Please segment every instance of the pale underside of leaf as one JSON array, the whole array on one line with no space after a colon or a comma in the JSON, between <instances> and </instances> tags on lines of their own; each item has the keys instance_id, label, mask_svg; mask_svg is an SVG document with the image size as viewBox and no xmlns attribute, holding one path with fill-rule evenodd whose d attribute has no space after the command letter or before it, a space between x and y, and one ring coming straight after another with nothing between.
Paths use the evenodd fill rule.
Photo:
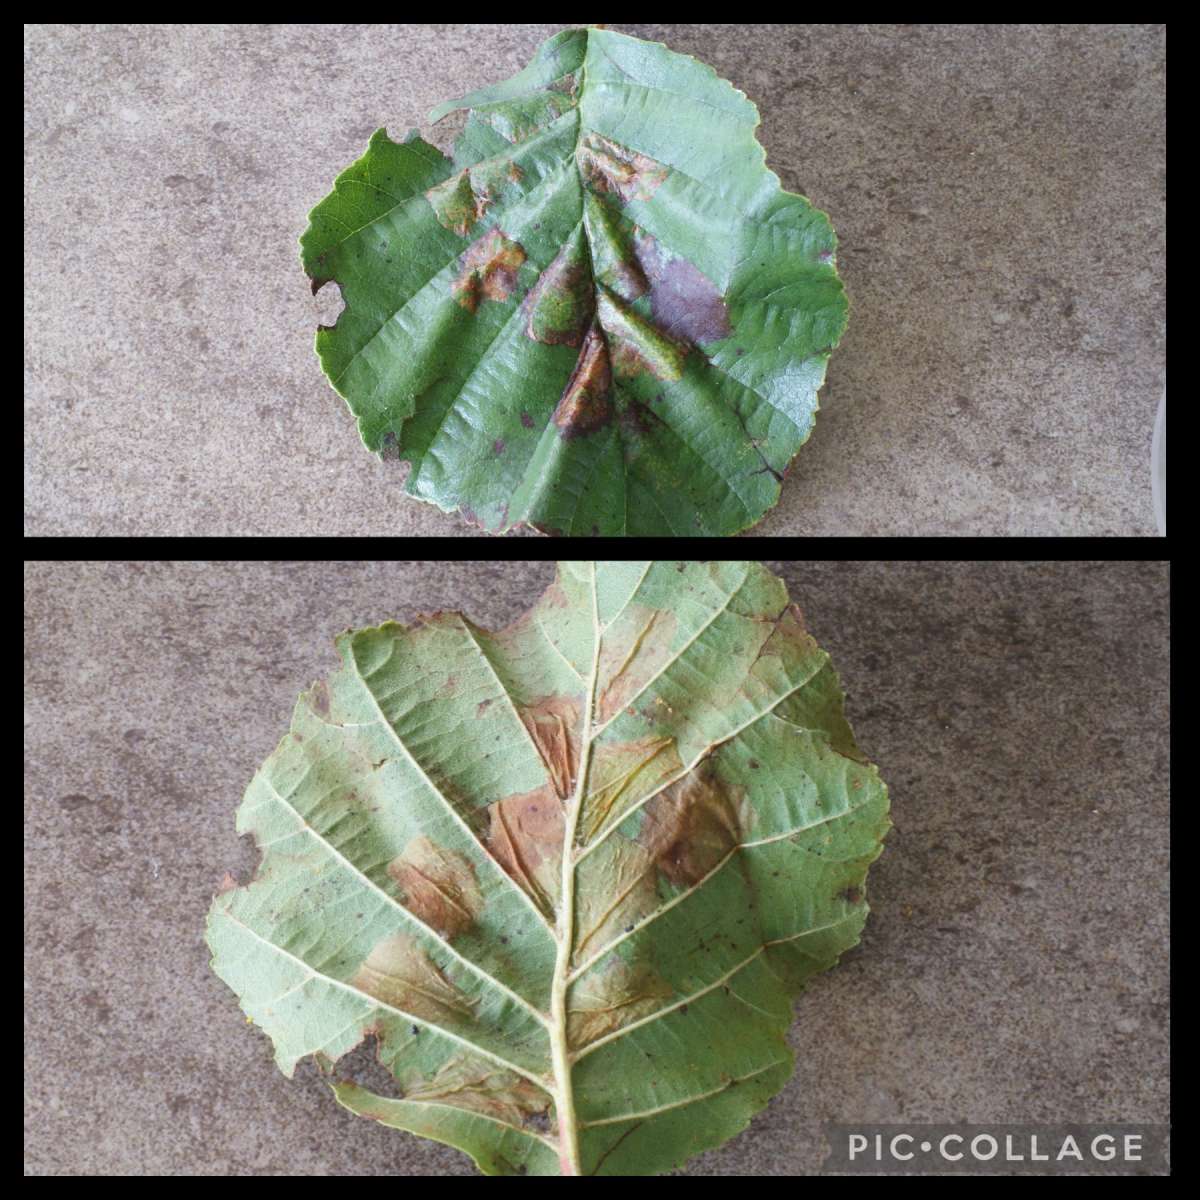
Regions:
<instances>
[{"instance_id":1,"label":"pale underside of leaf","mask_svg":"<svg viewBox=\"0 0 1200 1200\"><path fill-rule=\"evenodd\" d=\"M453 613L341 636L342 671L300 699L289 735L251 783L239 815L239 830L253 833L264 856L255 880L217 895L208 926L216 971L238 992L245 1012L273 1038L278 1064L288 1074L306 1054L331 1064L369 1035L396 1081L396 1096L377 1096L348 1081L335 1086L339 1101L358 1114L463 1148L488 1174L654 1174L734 1135L789 1077L793 1060L785 1038L796 992L856 941L867 911L863 883L887 826L885 788L852 742L835 676L777 580L757 564L562 563L556 583L524 619L494 634Z\"/></svg>"},{"instance_id":2,"label":"pale underside of leaf","mask_svg":"<svg viewBox=\"0 0 1200 1200\"><path fill-rule=\"evenodd\" d=\"M568 30L544 45L526 72L434 112L471 108L453 163L414 134L398 145L378 130L365 156L339 177L333 193L314 210L301 249L314 289L336 280L347 304L335 327L318 331L317 348L327 375L354 412L365 444L411 461L408 492L498 533L523 523L553 534L730 534L754 525L777 500L784 472L811 431L828 358L845 328L847 304L835 267L836 240L827 217L801 197L782 192L755 137L759 114L746 97L695 60L604 29Z\"/></svg>"}]
</instances>

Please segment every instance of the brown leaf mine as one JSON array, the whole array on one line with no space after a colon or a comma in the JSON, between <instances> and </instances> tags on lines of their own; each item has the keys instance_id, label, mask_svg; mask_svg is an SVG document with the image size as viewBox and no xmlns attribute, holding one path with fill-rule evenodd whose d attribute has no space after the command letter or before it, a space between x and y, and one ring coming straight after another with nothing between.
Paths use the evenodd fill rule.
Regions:
<instances>
[{"instance_id":1,"label":"brown leaf mine","mask_svg":"<svg viewBox=\"0 0 1200 1200\"><path fill-rule=\"evenodd\" d=\"M594 747L588 774L588 793L584 800L583 823L585 838L590 839L604 826L614 822L630 807L646 797L665 779L680 772L683 766L675 738L668 736L652 736L628 742L604 742Z\"/></svg>"},{"instance_id":2,"label":"brown leaf mine","mask_svg":"<svg viewBox=\"0 0 1200 1200\"><path fill-rule=\"evenodd\" d=\"M529 1081L513 1073L474 1059L456 1057L447 1061L432 1078L403 1084L405 1100L444 1104L478 1113L518 1129L531 1123L533 1119L547 1112L551 1103L550 1095Z\"/></svg>"},{"instance_id":3,"label":"brown leaf mine","mask_svg":"<svg viewBox=\"0 0 1200 1200\"><path fill-rule=\"evenodd\" d=\"M552 912L560 889L559 868L563 848L564 822L562 808L552 784L534 791L509 797L487 806L488 828L485 837L487 848L506 872L545 911Z\"/></svg>"},{"instance_id":4,"label":"brown leaf mine","mask_svg":"<svg viewBox=\"0 0 1200 1200\"><path fill-rule=\"evenodd\" d=\"M528 337L545 344L580 345L594 315L595 301L587 254L581 233L577 233L544 271L525 301Z\"/></svg>"},{"instance_id":5,"label":"brown leaf mine","mask_svg":"<svg viewBox=\"0 0 1200 1200\"><path fill-rule=\"evenodd\" d=\"M526 257L523 246L509 239L500 229L493 229L484 234L466 250L460 259L460 274L452 285L452 291L460 305L473 314L482 300L503 301L510 297L516 285L518 271Z\"/></svg>"},{"instance_id":6,"label":"brown leaf mine","mask_svg":"<svg viewBox=\"0 0 1200 1200\"><path fill-rule=\"evenodd\" d=\"M388 864L388 873L401 889L402 902L413 915L448 940L457 936L473 925L482 908L482 898L472 865L466 856L438 847L426 837L412 839L401 855Z\"/></svg>"},{"instance_id":7,"label":"brown leaf mine","mask_svg":"<svg viewBox=\"0 0 1200 1200\"><path fill-rule=\"evenodd\" d=\"M623 202L634 200L649 200L668 177L670 170L667 166L598 134L589 133L582 141L576 153L576 157L582 177L593 190L613 194Z\"/></svg>"},{"instance_id":8,"label":"brown leaf mine","mask_svg":"<svg viewBox=\"0 0 1200 1200\"><path fill-rule=\"evenodd\" d=\"M664 381L675 381L682 377L688 347L669 338L634 310L602 290L598 299L598 318L609 343L613 373L619 377L631 378L646 373Z\"/></svg>"},{"instance_id":9,"label":"brown leaf mine","mask_svg":"<svg viewBox=\"0 0 1200 1200\"><path fill-rule=\"evenodd\" d=\"M467 236L495 202L506 185L521 181L522 173L515 163L502 159L487 162L461 172L426 192L426 197L433 208L440 224L460 236Z\"/></svg>"},{"instance_id":10,"label":"brown leaf mine","mask_svg":"<svg viewBox=\"0 0 1200 1200\"><path fill-rule=\"evenodd\" d=\"M612 377L608 348L600 330L593 324L585 337L575 369L556 408L553 419L564 439L585 436L606 427L613 420L614 412L611 395Z\"/></svg>"},{"instance_id":11,"label":"brown leaf mine","mask_svg":"<svg viewBox=\"0 0 1200 1200\"><path fill-rule=\"evenodd\" d=\"M473 1016L469 1000L452 984L429 958L414 939L404 934L397 934L378 943L351 980L352 985L390 1006L422 1019L437 1022Z\"/></svg>"},{"instance_id":12,"label":"brown leaf mine","mask_svg":"<svg viewBox=\"0 0 1200 1200\"><path fill-rule=\"evenodd\" d=\"M574 784L578 760L578 713L573 702L563 697L549 697L520 710L520 716L544 763L558 797L564 799L570 794Z\"/></svg>"},{"instance_id":13,"label":"brown leaf mine","mask_svg":"<svg viewBox=\"0 0 1200 1200\"><path fill-rule=\"evenodd\" d=\"M647 804L637 840L655 859L660 870L677 887L688 887L696 884L718 865L741 842L741 824L734 800L706 761L683 779L671 785Z\"/></svg>"},{"instance_id":14,"label":"brown leaf mine","mask_svg":"<svg viewBox=\"0 0 1200 1200\"><path fill-rule=\"evenodd\" d=\"M726 304L716 286L688 260L666 254L655 238L643 233L636 240L636 255L650 285L652 311L655 323L666 335L693 343L715 342L730 336L731 331Z\"/></svg>"},{"instance_id":15,"label":"brown leaf mine","mask_svg":"<svg viewBox=\"0 0 1200 1200\"><path fill-rule=\"evenodd\" d=\"M572 988L568 1016L568 1031L573 1045L581 1048L602 1037L656 1011L674 994L671 986L646 964L629 964L615 954L609 956L602 966L589 972Z\"/></svg>"},{"instance_id":16,"label":"brown leaf mine","mask_svg":"<svg viewBox=\"0 0 1200 1200\"><path fill-rule=\"evenodd\" d=\"M599 669L601 684L599 692L599 714L601 721L606 722L635 698L661 671L670 658L677 635L677 620L675 614L665 609L654 609L632 602L626 608L619 622L613 626L602 648Z\"/></svg>"}]
</instances>

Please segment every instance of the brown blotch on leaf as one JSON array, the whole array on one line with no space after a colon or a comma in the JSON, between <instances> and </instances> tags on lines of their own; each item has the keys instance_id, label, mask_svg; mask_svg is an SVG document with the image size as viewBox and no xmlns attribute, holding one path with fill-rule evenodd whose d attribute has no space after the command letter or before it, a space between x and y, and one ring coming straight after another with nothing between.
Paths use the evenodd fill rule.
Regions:
<instances>
[{"instance_id":1,"label":"brown blotch on leaf","mask_svg":"<svg viewBox=\"0 0 1200 1200\"><path fill-rule=\"evenodd\" d=\"M583 178L596 191L617 195L623 203L632 200L649 200L670 174L670 168L647 156L595 133L590 133L582 141L577 151L577 161Z\"/></svg>"},{"instance_id":2,"label":"brown blotch on leaf","mask_svg":"<svg viewBox=\"0 0 1200 1200\"><path fill-rule=\"evenodd\" d=\"M588 435L606 427L612 422L614 415L611 393L612 375L607 344L601 331L593 324L583 342L575 368L555 411L553 419L564 439Z\"/></svg>"},{"instance_id":3,"label":"brown blotch on leaf","mask_svg":"<svg viewBox=\"0 0 1200 1200\"><path fill-rule=\"evenodd\" d=\"M563 848L564 818L562 807L551 783L530 792L508 797L487 807L488 828L484 838L487 848L506 873L546 912L553 912L559 891L559 868Z\"/></svg>"},{"instance_id":4,"label":"brown blotch on leaf","mask_svg":"<svg viewBox=\"0 0 1200 1200\"><path fill-rule=\"evenodd\" d=\"M538 1118L549 1110L551 1103L550 1095L525 1078L482 1061L465 1057L455 1057L445 1062L431 1079L402 1080L404 1099L432 1103L440 1103L482 1114L515 1128L536 1124Z\"/></svg>"},{"instance_id":5,"label":"brown blotch on leaf","mask_svg":"<svg viewBox=\"0 0 1200 1200\"><path fill-rule=\"evenodd\" d=\"M631 303L649 291L649 285L638 259L636 239L641 232L639 226L626 223L612 206L595 201L585 204L585 225L588 230L591 271L597 285L607 289L624 302Z\"/></svg>"},{"instance_id":6,"label":"brown blotch on leaf","mask_svg":"<svg viewBox=\"0 0 1200 1200\"><path fill-rule=\"evenodd\" d=\"M677 887L689 887L697 883L721 863L741 842L742 825L734 799L706 760L684 778L669 786L645 806L643 822L636 839L654 858L662 873Z\"/></svg>"},{"instance_id":7,"label":"brown blotch on leaf","mask_svg":"<svg viewBox=\"0 0 1200 1200\"><path fill-rule=\"evenodd\" d=\"M433 1023L473 1016L469 999L455 987L429 958L414 939L404 934L397 934L378 942L351 981L351 985L396 1009Z\"/></svg>"},{"instance_id":8,"label":"brown blotch on leaf","mask_svg":"<svg viewBox=\"0 0 1200 1200\"><path fill-rule=\"evenodd\" d=\"M433 208L440 224L460 236L467 236L496 200L506 186L520 181L523 173L516 164L504 159L477 165L454 176L426 192L426 197Z\"/></svg>"},{"instance_id":9,"label":"brown blotch on leaf","mask_svg":"<svg viewBox=\"0 0 1200 1200\"><path fill-rule=\"evenodd\" d=\"M654 735L625 742L600 741L593 747L588 772L588 791L584 800L583 823L585 839L589 840L607 824L616 822L632 806L652 793L662 781L679 773L683 767L676 740L668 735Z\"/></svg>"},{"instance_id":10,"label":"brown blotch on leaf","mask_svg":"<svg viewBox=\"0 0 1200 1200\"><path fill-rule=\"evenodd\" d=\"M669 336L693 343L716 342L728 337L732 332L725 303L714 283L685 258L666 256L655 239L646 233L636 238L636 250L639 262L650 286L651 307L656 325Z\"/></svg>"},{"instance_id":11,"label":"brown blotch on leaf","mask_svg":"<svg viewBox=\"0 0 1200 1200\"><path fill-rule=\"evenodd\" d=\"M622 378L631 378L645 374L664 380L677 380L683 376L684 362L691 344L671 337L604 289L599 295L597 307L598 318L608 343L613 374Z\"/></svg>"},{"instance_id":12,"label":"brown blotch on leaf","mask_svg":"<svg viewBox=\"0 0 1200 1200\"><path fill-rule=\"evenodd\" d=\"M544 344L579 346L594 317L595 297L582 236L575 236L559 253L541 275L524 302L527 336Z\"/></svg>"},{"instance_id":13,"label":"brown blotch on leaf","mask_svg":"<svg viewBox=\"0 0 1200 1200\"><path fill-rule=\"evenodd\" d=\"M460 274L452 284L452 291L460 305L473 314L483 300L502 301L509 299L517 283L518 272L526 257L523 246L508 238L500 229L493 229L484 234L466 250L459 260Z\"/></svg>"},{"instance_id":14,"label":"brown blotch on leaf","mask_svg":"<svg viewBox=\"0 0 1200 1200\"><path fill-rule=\"evenodd\" d=\"M581 1048L600 1038L658 1010L675 994L672 987L646 964L630 964L614 953L571 987L568 1003L568 1035L572 1048Z\"/></svg>"},{"instance_id":15,"label":"brown blotch on leaf","mask_svg":"<svg viewBox=\"0 0 1200 1200\"><path fill-rule=\"evenodd\" d=\"M677 624L674 614L666 609L653 609L641 604L632 603L627 605L620 623L610 629L601 652L599 669L602 686L599 701L599 715L601 722L606 722L644 688L661 670L669 658L676 634Z\"/></svg>"},{"instance_id":16,"label":"brown blotch on leaf","mask_svg":"<svg viewBox=\"0 0 1200 1200\"><path fill-rule=\"evenodd\" d=\"M798 654L807 654L816 650L816 643L807 629L802 611L796 604L789 604L773 622L773 628L759 648L756 657L756 662L764 658L775 657L787 660Z\"/></svg>"},{"instance_id":17,"label":"brown blotch on leaf","mask_svg":"<svg viewBox=\"0 0 1200 1200\"><path fill-rule=\"evenodd\" d=\"M575 704L566 697L548 697L520 709L520 718L534 743L546 767L557 796L564 799L571 794L574 784L578 760L578 714Z\"/></svg>"},{"instance_id":18,"label":"brown blotch on leaf","mask_svg":"<svg viewBox=\"0 0 1200 1200\"><path fill-rule=\"evenodd\" d=\"M463 855L437 846L426 837L412 839L401 854L388 864L388 873L400 888L402 903L419 920L449 940L459 935L473 925L482 909L483 901L471 862Z\"/></svg>"},{"instance_id":19,"label":"brown blotch on leaf","mask_svg":"<svg viewBox=\"0 0 1200 1200\"><path fill-rule=\"evenodd\" d=\"M617 938L637 927L660 906L657 885L658 873L653 860L644 848L622 836L608 838L580 866L576 895L576 936L572 951L573 963L577 966L592 959Z\"/></svg>"}]
</instances>

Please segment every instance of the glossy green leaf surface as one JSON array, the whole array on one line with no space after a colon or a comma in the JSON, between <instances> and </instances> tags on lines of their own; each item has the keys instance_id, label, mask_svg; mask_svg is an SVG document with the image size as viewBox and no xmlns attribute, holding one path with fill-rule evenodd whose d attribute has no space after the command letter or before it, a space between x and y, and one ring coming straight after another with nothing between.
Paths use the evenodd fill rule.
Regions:
<instances>
[{"instance_id":1,"label":"glossy green leaf surface","mask_svg":"<svg viewBox=\"0 0 1200 1200\"><path fill-rule=\"evenodd\" d=\"M364 156L337 178L333 193L314 209L300 247L314 289L336 280L347 306L333 328L320 328L315 345L325 372L356 417L365 446L412 462L407 491L497 533L524 524L557 535L730 535L754 525L778 500L784 473L811 431L829 355L845 328L848 304L835 267L836 240L828 218L805 199L782 191L755 136L759 113L749 99L696 60L617 33L593 28L568 30L543 44L530 66L512 79L435 110L433 120L461 106L471 110L452 162L414 133L399 145L377 130Z\"/></svg>"},{"instance_id":2,"label":"glossy green leaf surface","mask_svg":"<svg viewBox=\"0 0 1200 1200\"><path fill-rule=\"evenodd\" d=\"M300 697L288 735L251 782L238 814L238 831L253 834L263 854L257 876L243 888L228 884L212 903L207 934L215 969L274 1043L276 1062L288 1076L305 1055L330 1065L370 1035L397 1084L394 1095L376 1095L349 1081L334 1085L339 1102L359 1115L463 1149L486 1174L638 1175L662 1172L738 1133L790 1077L794 1061L786 1037L797 992L857 941L867 913L863 881L888 827L886 788L855 746L834 672L778 580L756 563L561 563L556 581L532 610L510 627L492 633L453 612L341 635L341 670ZM820 1026L820 1001L814 997L806 1020Z\"/></svg>"}]
</instances>

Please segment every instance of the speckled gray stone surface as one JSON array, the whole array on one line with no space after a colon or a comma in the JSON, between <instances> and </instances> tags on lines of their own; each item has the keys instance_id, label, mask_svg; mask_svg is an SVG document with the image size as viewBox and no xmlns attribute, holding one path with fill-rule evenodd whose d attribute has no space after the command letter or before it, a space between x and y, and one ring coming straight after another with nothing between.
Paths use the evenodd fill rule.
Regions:
<instances>
[{"instance_id":1,"label":"speckled gray stone surface","mask_svg":"<svg viewBox=\"0 0 1200 1200\"><path fill-rule=\"evenodd\" d=\"M858 739L890 784L895 827L869 879L872 913L862 944L800 997L791 1040L800 1061L794 1078L740 1138L689 1163L690 1175L816 1173L825 1157L821 1121L1166 1121L1168 1110L1168 578L1163 564L811 564L775 563L840 672ZM234 834L234 812L247 781L285 732L297 694L337 665L330 637L343 628L453 606L492 626L522 613L553 576L548 564L35 564L26 569L25 759L25 1173L37 1175L471 1175L465 1156L358 1119L339 1107L311 1063L288 1082L274 1066L269 1038L245 1022L233 993L209 971L204 914L225 870L252 871L257 853Z\"/></svg>"},{"instance_id":2,"label":"speckled gray stone surface","mask_svg":"<svg viewBox=\"0 0 1200 1200\"><path fill-rule=\"evenodd\" d=\"M1153 535L1149 464L1152 427L1164 380L1164 27L1153 25L666 25L612 26L704 59L759 104L769 165L833 217L852 308L850 331L832 362L815 433L787 479L781 503L754 535ZM402 494L401 468L365 452L344 403L327 387L311 348L313 331L337 297L311 297L295 246L309 212L380 125L398 139L438 102L515 73L560 25L25 26L25 531L41 535L487 535ZM426 136L448 149L453 119Z\"/></svg>"}]
</instances>

